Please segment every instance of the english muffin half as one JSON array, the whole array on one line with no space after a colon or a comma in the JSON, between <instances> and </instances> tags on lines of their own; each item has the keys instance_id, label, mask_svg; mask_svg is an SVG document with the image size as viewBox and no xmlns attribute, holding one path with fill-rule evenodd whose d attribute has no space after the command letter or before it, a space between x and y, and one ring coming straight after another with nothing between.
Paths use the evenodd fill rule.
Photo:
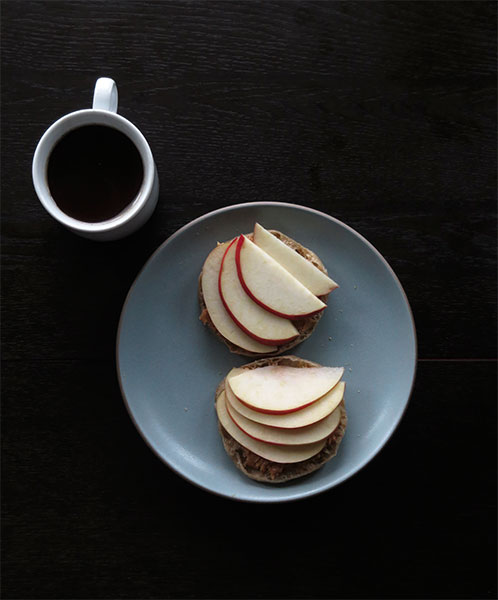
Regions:
<instances>
[{"instance_id":1,"label":"english muffin half","mask_svg":"<svg viewBox=\"0 0 498 600\"><path fill-rule=\"evenodd\" d=\"M232 436L218 419L218 428L225 450L236 466L247 476L257 481L277 484L305 476L317 470L336 455L346 430L347 422L347 415L343 397L334 411L338 411L338 423L333 431L319 444L320 448L316 453L304 460L289 463L272 461L260 455L246 447ZM295 356L285 356L261 359L242 366L241 370L250 370L275 365L290 367L297 369L306 369L320 367L318 364ZM226 377L219 384L215 394L216 403L225 401L226 385ZM237 434L237 430L232 430L239 439L248 439Z\"/></svg>"},{"instance_id":2,"label":"english muffin half","mask_svg":"<svg viewBox=\"0 0 498 600\"><path fill-rule=\"evenodd\" d=\"M203 324L207 326L219 340L223 342L231 352L255 358L261 356L269 357L279 355L295 347L311 335L323 315L323 311L305 317L291 320L296 332L295 337L288 341L270 345L266 343L261 344L256 340L249 340L245 337L245 348L233 341L240 335L236 324L232 324L232 329L237 335L232 336L227 333L228 337L223 335L216 326L211 315L204 293L203 277L207 269L211 268L207 258L199 275L198 295L201 312L199 318ZM271 234L326 275L328 275L327 270L317 254L286 235L276 230L268 230ZM327 293L316 297L326 305L329 294ZM245 236L251 242L254 238L254 234L250 233ZM211 294L216 295L220 290L212 289ZM229 243L224 243L227 247Z\"/></svg>"}]
</instances>

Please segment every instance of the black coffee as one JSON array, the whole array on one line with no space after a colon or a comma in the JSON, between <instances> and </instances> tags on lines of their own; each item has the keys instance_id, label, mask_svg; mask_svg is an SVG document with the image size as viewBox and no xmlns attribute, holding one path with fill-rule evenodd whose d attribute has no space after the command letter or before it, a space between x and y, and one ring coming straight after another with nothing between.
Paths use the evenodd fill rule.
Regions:
<instances>
[{"instance_id":1,"label":"black coffee","mask_svg":"<svg viewBox=\"0 0 498 600\"><path fill-rule=\"evenodd\" d=\"M107 220L119 214L134 200L142 184L144 173L142 159L134 143L125 135L119 131L110 127L99 125L88 125L72 130L63 137L53 149L49 158L47 170L47 181L52 196L59 208L69 216L85 222L95 222Z\"/></svg>"}]
</instances>

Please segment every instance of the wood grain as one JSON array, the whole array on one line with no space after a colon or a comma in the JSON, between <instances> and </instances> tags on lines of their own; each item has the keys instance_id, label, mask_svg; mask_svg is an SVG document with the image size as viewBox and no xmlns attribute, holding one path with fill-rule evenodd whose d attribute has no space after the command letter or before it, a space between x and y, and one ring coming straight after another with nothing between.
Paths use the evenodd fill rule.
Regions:
<instances>
[{"instance_id":1,"label":"wood grain","mask_svg":"<svg viewBox=\"0 0 498 600\"><path fill-rule=\"evenodd\" d=\"M496 471L495 435L488 423L496 423L496 404L488 399L496 381L493 363L421 362L413 396L403 421L391 441L370 465L348 482L327 493L303 501L276 506L236 503L206 493L181 479L153 456L133 427L121 400L111 364L74 361L48 361L3 367L3 433L3 589L5 598L331 598L493 598L496 512L493 505Z\"/></svg>"},{"instance_id":2,"label":"wood grain","mask_svg":"<svg viewBox=\"0 0 498 600\"><path fill-rule=\"evenodd\" d=\"M494 523L496 382L496 4L492 2L192 1L4 0L1 5L2 152L2 338L3 594L4 598L193 598L197 597L314 598L494 598L496 593L495 551L489 531ZM420 360L414 396L401 426L383 452L361 474L330 492L303 502L276 507L234 504L189 486L155 458L137 434L123 407L115 377L114 348L117 324L125 295L142 265L162 241L192 219L222 206L258 200L295 202L332 214L360 232L386 257L404 285L416 319ZM39 205L30 180L31 160L37 141L52 121L71 111L89 106L97 77L112 76L118 83L121 113L138 125L149 141L157 163L161 187L159 206L150 222L135 235L115 243L97 244L75 237L53 222ZM230 543L235 524L248 545ZM216 519L221 507L227 521Z\"/></svg>"},{"instance_id":3,"label":"wood grain","mask_svg":"<svg viewBox=\"0 0 498 600\"><path fill-rule=\"evenodd\" d=\"M139 243L140 260L133 264L135 268L176 228L208 210L234 203L258 200L288 201L314 207L340 218L366 236L386 257L399 276L413 305L422 357L495 357L495 198L496 128L492 15L496 7L489 3L442 3L241 2L147 3L84 2L23 2L3 2L4 22L17 24L3 29L3 71L4 93L2 134L7 146L3 195L4 276L7 288L16 287L22 296L33 292L33 303L44 283L43 274L30 291L17 282L18 243L27 261L58 262L61 269L71 269L75 257L59 253L59 241L82 250L49 219L37 202L28 177L32 152L41 133L59 115L90 104L92 87L97 76L107 74L118 80L122 114L136 121L150 141L160 171L161 199L146 249ZM100 282L110 270L105 256L115 250L92 251L89 266ZM7 329L7 356L19 355L21 350ZM21 358L38 355L44 341L23 348ZM55 320L64 309L51 299ZM122 301L122 293L107 311L115 313ZM121 243L125 252L134 242Z\"/></svg>"}]
</instances>

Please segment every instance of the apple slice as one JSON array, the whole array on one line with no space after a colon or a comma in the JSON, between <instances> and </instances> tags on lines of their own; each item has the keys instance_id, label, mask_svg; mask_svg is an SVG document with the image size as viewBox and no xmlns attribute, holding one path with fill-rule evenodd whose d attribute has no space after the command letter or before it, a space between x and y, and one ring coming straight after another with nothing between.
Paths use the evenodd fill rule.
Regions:
<instances>
[{"instance_id":1,"label":"apple slice","mask_svg":"<svg viewBox=\"0 0 498 600\"><path fill-rule=\"evenodd\" d=\"M235 396L242 402L254 410L266 413L275 414L289 413L304 408L320 398L336 386L342 377L344 369L337 367L321 367L299 368L277 365L273 365L252 369L245 369L241 374L228 376L228 382Z\"/></svg>"},{"instance_id":2,"label":"apple slice","mask_svg":"<svg viewBox=\"0 0 498 600\"><path fill-rule=\"evenodd\" d=\"M220 297L226 310L237 326L249 336L264 345L278 346L293 340L300 334L291 321L277 316L265 310L251 299L244 291L238 277L235 259L236 240L233 240L227 248L220 267L218 284Z\"/></svg>"},{"instance_id":3,"label":"apple slice","mask_svg":"<svg viewBox=\"0 0 498 600\"><path fill-rule=\"evenodd\" d=\"M294 446L283 446L257 441L246 435L232 420L227 411L224 391L218 397L216 403L216 408L219 421L225 430L240 444L257 455L274 462L283 463L293 463L302 461L310 458L322 450L325 444L325 440L309 444Z\"/></svg>"},{"instance_id":4,"label":"apple slice","mask_svg":"<svg viewBox=\"0 0 498 600\"><path fill-rule=\"evenodd\" d=\"M299 410L283 414L269 414L256 411L241 403L234 394L226 377L225 382L225 390L227 403L243 416L255 422L274 427L289 429L303 427L313 424L325 418L333 412L343 399L345 388L345 383L341 381L322 397L306 407ZM242 373L243 369L234 369Z\"/></svg>"},{"instance_id":5,"label":"apple slice","mask_svg":"<svg viewBox=\"0 0 498 600\"><path fill-rule=\"evenodd\" d=\"M313 264L261 226L256 222L253 238L254 243L268 254L297 279L310 291L317 296L321 296L327 294L338 287L338 284L326 275Z\"/></svg>"},{"instance_id":6,"label":"apple slice","mask_svg":"<svg viewBox=\"0 0 498 600\"><path fill-rule=\"evenodd\" d=\"M226 250L229 245L229 241L217 246L208 256L203 267L201 281L201 287L205 305L211 319L218 332L225 338L234 344L249 351L262 354L272 352L277 350L276 346L263 345L249 336L240 329L229 315L224 306L219 293L218 280L221 263Z\"/></svg>"},{"instance_id":7,"label":"apple slice","mask_svg":"<svg viewBox=\"0 0 498 600\"><path fill-rule=\"evenodd\" d=\"M325 309L327 305L319 299L274 259L250 240L243 235L238 238L236 250L236 259L238 275L243 288L250 298L267 310L283 318L298 319L313 315Z\"/></svg>"},{"instance_id":8,"label":"apple slice","mask_svg":"<svg viewBox=\"0 0 498 600\"><path fill-rule=\"evenodd\" d=\"M324 419L311 425L295 429L284 429L266 425L252 421L236 411L230 404L225 394L226 409L229 415L238 427L247 435L255 440L277 445L299 445L313 443L325 439L336 429L339 424L341 416L341 410L337 409Z\"/></svg>"}]
</instances>

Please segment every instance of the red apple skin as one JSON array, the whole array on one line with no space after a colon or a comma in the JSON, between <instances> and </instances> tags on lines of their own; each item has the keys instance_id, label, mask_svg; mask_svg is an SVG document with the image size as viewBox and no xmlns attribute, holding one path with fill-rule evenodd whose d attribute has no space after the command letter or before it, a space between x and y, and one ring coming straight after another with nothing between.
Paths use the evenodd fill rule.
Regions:
<instances>
[{"instance_id":1,"label":"red apple skin","mask_svg":"<svg viewBox=\"0 0 498 600\"><path fill-rule=\"evenodd\" d=\"M249 433L242 428L235 420L232 415L229 408L228 407L228 403L226 403L226 409L229 416L232 421L237 427L239 429L246 435L251 438L257 441L272 445L281 446L286 445L279 443L266 441L249 434Z\"/></svg>"},{"instance_id":2,"label":"red apple skin","mask_svg":"<svg viewBox=\"0 0 498 600\"><path fill-rule=\"evenodd\" d=\"M274 415L287 414L292 413L300 410L314 403L318 398L302 406L288 410L280 410L262 409L258 407L253 406L242 400L240 397L236 396L239 401L247 407L257 412L265 414L276 414Z\"/></svg>"},{"instance_id":3,"label":"red apple skin","mask_svg":"<svg viewBox=\"0 0 498 600\"><path fill-rule=\"evenodd\" d=\"M230 248L239 238L235 238L229 245L226 250L221 263L218 281L218 287L221 300L227 312L238 327L245 333L252 338L264 345L273 346L277 346L285 344L295 339L298 335L285 339L277 340L270 340L262 338L254 334L241 324L235 317L224 299L221 286L221 275L225 258L227 253Z\"/></svg>"},{"instance_id":4,"label":"red apple skin","mask_svg":"<svg viewBox=\"0 0 498 600\"><path fill-rule=\"evenodd\" d=\"M326 306L310 313L298 315L291 315L279 312L266 305L257 298L253 294L247 285L244 279L240 262L240 254L244 239L242 235L237 238L236 255L236 263L238 276L241 284L244 290L251 299L266 310L278 316L291 320L297 320L309 317L319 313L323 311Z\"/></svg>"}]
</instances>

